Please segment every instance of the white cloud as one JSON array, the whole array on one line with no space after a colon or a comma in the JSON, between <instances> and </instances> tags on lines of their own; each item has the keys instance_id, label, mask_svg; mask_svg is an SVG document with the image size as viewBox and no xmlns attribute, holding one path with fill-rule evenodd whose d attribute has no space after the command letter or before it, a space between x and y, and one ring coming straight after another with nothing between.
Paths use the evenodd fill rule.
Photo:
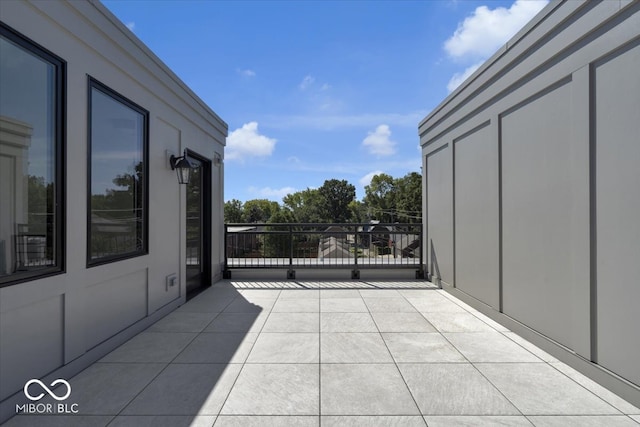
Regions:
<instances>
[{"instance_id":1,"label":"white cloud","mask_svg":"<svg viewBox=\"0 0 640 427\"><path fill-rule=\"evenodd\" d=\"M250 69L238 69L236 70L239 75L246 77L255 77L256 75L255 71L254 71Z\"/></svg>"},{"instance_id":2,"label":"white cloud","mask_svg":"<svg viewBox=\"0 0 640 427\"><path fill-rule=\"evenodd\" d=\"M227 143L225 157L229 160L238 160L242 161L249 157L265 157L270 156L275 148L277 140L263 135L259 135L257 122L245 123L242 127L231 132L227 138Z\"/></svg>"},{"instance_id":3,"label":"white cloud","mask_svg":"<svg viewBox=\"0 0 640 427\"><path fill-rule=\"evenodd\" d=\"M454 91L458 86L474 73L484 62L480 62L469 67L460 73L456 73L452 76L447 85L447 89L449 93Z\"/></svg>"},{"instance_id":4,"label":"white cloud","mask_svg":"<svg viewBox=\"0 0 640 427\"><path fill-rule=\"evenodd\" d=\"M455 59L469 59L474 60L485 59L492 55L498 48L504 44L514 35L547 4L548 0L516 0L509 9L502 7L491 9L486 6L480 6L460 24L453 35L445 42L444 47L449 56Z\"/></svg>"},{"instance_id":5,"label":"white cloud","mask_svg":"<svg viewBox=\"0 0 640 427\"><path fill-rule=\"evenodd\" d=\"M329 90L331 87L332 86L327 83L324 83L321 87L321 89L319 90L324 91Z\"/></svg>"},{"instance_id":6,"label":"white cloud","mask_svg":"<svg viewBox=\"0 0 640 427\"><path fill-rule=\"evenodd\" d=\"M262 198L273 199L281 199L287 195L293 193L297 192L298 190L292 187L285 187L278 189L274 189L270 187L256 188L258 187L249 187L249 193L257 195Z\"/></svg>"},{"instance_id":7,"label":"white cloud","mask_svg":"<svg viewBox=\"0 0 640 427\"><path fill-rule=\"evenodd\" d=\"M303 79L302 81L299 85L299 89L304 91L305 90L315 82L315 78L314 77L310 75L306 75Z\"/></svg>"},{"instance_id":8,"label":"white cloud","mask_svg":"<svg viewBox=\"0 0 640 427\"><path fill-rule=\"evenodd\" d=\"M384 173L384 172L380 170L376 170L367 174L361 178L360 178L359 182L362 187L364 187L370 184L374 176L377 175Z\"/></svg>"},{"instance_id":9,"label":"white cloud","mask_svg":"<svg viewBox=\"0 0 640 427\"><path fill-rule=\"evenodd\" d=\"M135 27L135 22L131 21L132 22L129 22L125 24L127 28L131 31L134 31Z\"/></svg>"},{"instance_id":10,"label":"white cloud","mask_svg":"<svg viewBox=\"0 0 640 427\"><path fill-rule=\"evenodd\" d=\"M391 133L389 126L385 124L382 124L377 127L375 131L369 133L367 137L362 141L363 146L367 147L370 153L379 156L388 156L393 154L396 152L395 147L396 143L390 139Z\"/></svg>"}]
</instances>

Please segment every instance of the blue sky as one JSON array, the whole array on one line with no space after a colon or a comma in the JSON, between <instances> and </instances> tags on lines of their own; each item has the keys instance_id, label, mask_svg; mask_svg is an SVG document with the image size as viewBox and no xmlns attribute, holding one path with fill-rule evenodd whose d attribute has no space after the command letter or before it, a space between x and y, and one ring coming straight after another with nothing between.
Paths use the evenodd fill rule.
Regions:
<instances>
[{"instance_id":1,"label":"blue sky","mask_svg":"<svg viewBox=\"0 0 640 427\"><path fill-rule=\"evenodd\" d=\"M364 188L374 174L383 172L398 178L421 168L417 124L460 83L525 24L546 4L546 0L485 1L231 1L110 0L103 3L123 22L230 126L225 154L225 200L265 198L280 202L286 193L321 186L326 179L345 179L356 186L358 200L364 196Z\"/></svg>"}]
</instances>

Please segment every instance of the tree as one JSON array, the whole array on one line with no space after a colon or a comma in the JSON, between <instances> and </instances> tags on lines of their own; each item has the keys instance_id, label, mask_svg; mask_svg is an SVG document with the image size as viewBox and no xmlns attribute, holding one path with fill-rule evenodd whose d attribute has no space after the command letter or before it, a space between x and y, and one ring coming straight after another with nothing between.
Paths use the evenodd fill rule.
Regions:
<instances>
[{"instance_id":1,"label":"tree","mask_svg":"<svg viewBox=\"0 0 640 427\"><path fill-rule=\"evenodd\" d=\"M387 174L381 173L373 177L369 185L365 186L365 193L364 202L371 217L379 220L382 222L393 222L397 219L395 216L396 205L395 207L396 197L396 182L393 177Z\"/></svg>"},{"instance_id":2,"label":"tree","mask_svg":"<svg viewBox=\"0 0 640 427\"><path fill-rule=\"evenodd\" d=\"M325 181L323 185L317 190L320 197L320 208L321 215L326 222L334 222L339 223L348 222L350 218L349 204L355 199L356 191L353 185L344 180L331 179Z\"/></svg>"},{"instance_id":3,"label":"tree","mask_svg":"<svg viewBox=\"0 0 640 427\"><path fill-rule=\"evenodd\" d=\"M224 206L224 217L225 223L239 223L243 222L243 205L241 201L236 199L233 199L226 202Z\"/></svg>"},{"instance_id":4,"label":"tree","mask_svg":"<svg viewBox=\"0 0 640 427\"><path fill-rule=\"evenodd\" d=\"M280 210L280 206L277 202L264 199L255 199L244 202L244 221L249 223L260 222L268 222L272 215L273 215Z\"/></svg>"},{"instance_id":5,"label":"tree","mask_svg":"<svg viewBox=\"0 0 640 427\"><path fill-rule=\"evenodd\" d=\"M302 223L310 223L325 222L321 215L321 200L318 189L308 189L300 191L287 195L283 198L284 208L289 211L290 211L293 218L293 222Z\"/></svg>"},{"instance_id":6,"label":"tree","mask_svg":"<svg viewBox=\"0 0 640 427\"><path fill-rule=\"evenodd\" d=\"M422 176L415 172L411 172L403 177L396 180L396 207L398 211L398 218L400 222L416 223L421 222L422 202Z\"/></svg>"}]
</instances>

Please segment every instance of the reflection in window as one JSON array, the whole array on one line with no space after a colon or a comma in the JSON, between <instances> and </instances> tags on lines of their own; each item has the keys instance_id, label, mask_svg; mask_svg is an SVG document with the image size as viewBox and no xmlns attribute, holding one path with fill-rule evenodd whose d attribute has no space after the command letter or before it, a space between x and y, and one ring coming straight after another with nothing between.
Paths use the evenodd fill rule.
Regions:
<instances>
[{"instance_id":1,"label":"reflection in window","mask_svg":"<svg viewBox=\"0 0 640 427\"><path fill-rule=\"evenodd\" d=\"M63 117L62 104L64 73L64 62L50 53L28 41L4 25L0 26L0 285L27 279L44 274L61 271L62 265L62 218L63 200L61 196L62 178L62 133Z\"/></svg>"},{"instance_id":2,"label":"reflection in window","mask_svg":"<svg viewBox=\"0 0 640 427\"><path fill-rule=\"evenodd\" d=\"M146 157L147 147L147 112L94 80L90 80L90 188L88 230L89 237L88 264L102 263L147 253L147 207L146 199L147 189Z\"/></svg>"}]
</instances>

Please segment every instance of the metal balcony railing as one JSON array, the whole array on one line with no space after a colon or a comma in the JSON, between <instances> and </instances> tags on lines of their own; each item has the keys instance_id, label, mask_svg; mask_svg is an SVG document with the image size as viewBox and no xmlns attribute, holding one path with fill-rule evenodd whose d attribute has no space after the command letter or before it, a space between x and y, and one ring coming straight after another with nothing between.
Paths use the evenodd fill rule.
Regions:
<instances>
[{"instance_id":1,"label":"metal balcony railing","mask_svg":"<svg viewBox=\"0 0 640 427\"><path fill-rule=\"evenodd\" d=\"M247 223L243 224L225 224L225 276L230 277L232 269L282 268L289 269L289 277L294 277L295 269L308 268L332 268L353 269L352 277L358 278L360 269L391 268L415 268L419 277L423 276L422 231L422 224L386 224L356 223L342 224L280 223L276 224L262 223Z\"/></svg>"}]
</instances>

